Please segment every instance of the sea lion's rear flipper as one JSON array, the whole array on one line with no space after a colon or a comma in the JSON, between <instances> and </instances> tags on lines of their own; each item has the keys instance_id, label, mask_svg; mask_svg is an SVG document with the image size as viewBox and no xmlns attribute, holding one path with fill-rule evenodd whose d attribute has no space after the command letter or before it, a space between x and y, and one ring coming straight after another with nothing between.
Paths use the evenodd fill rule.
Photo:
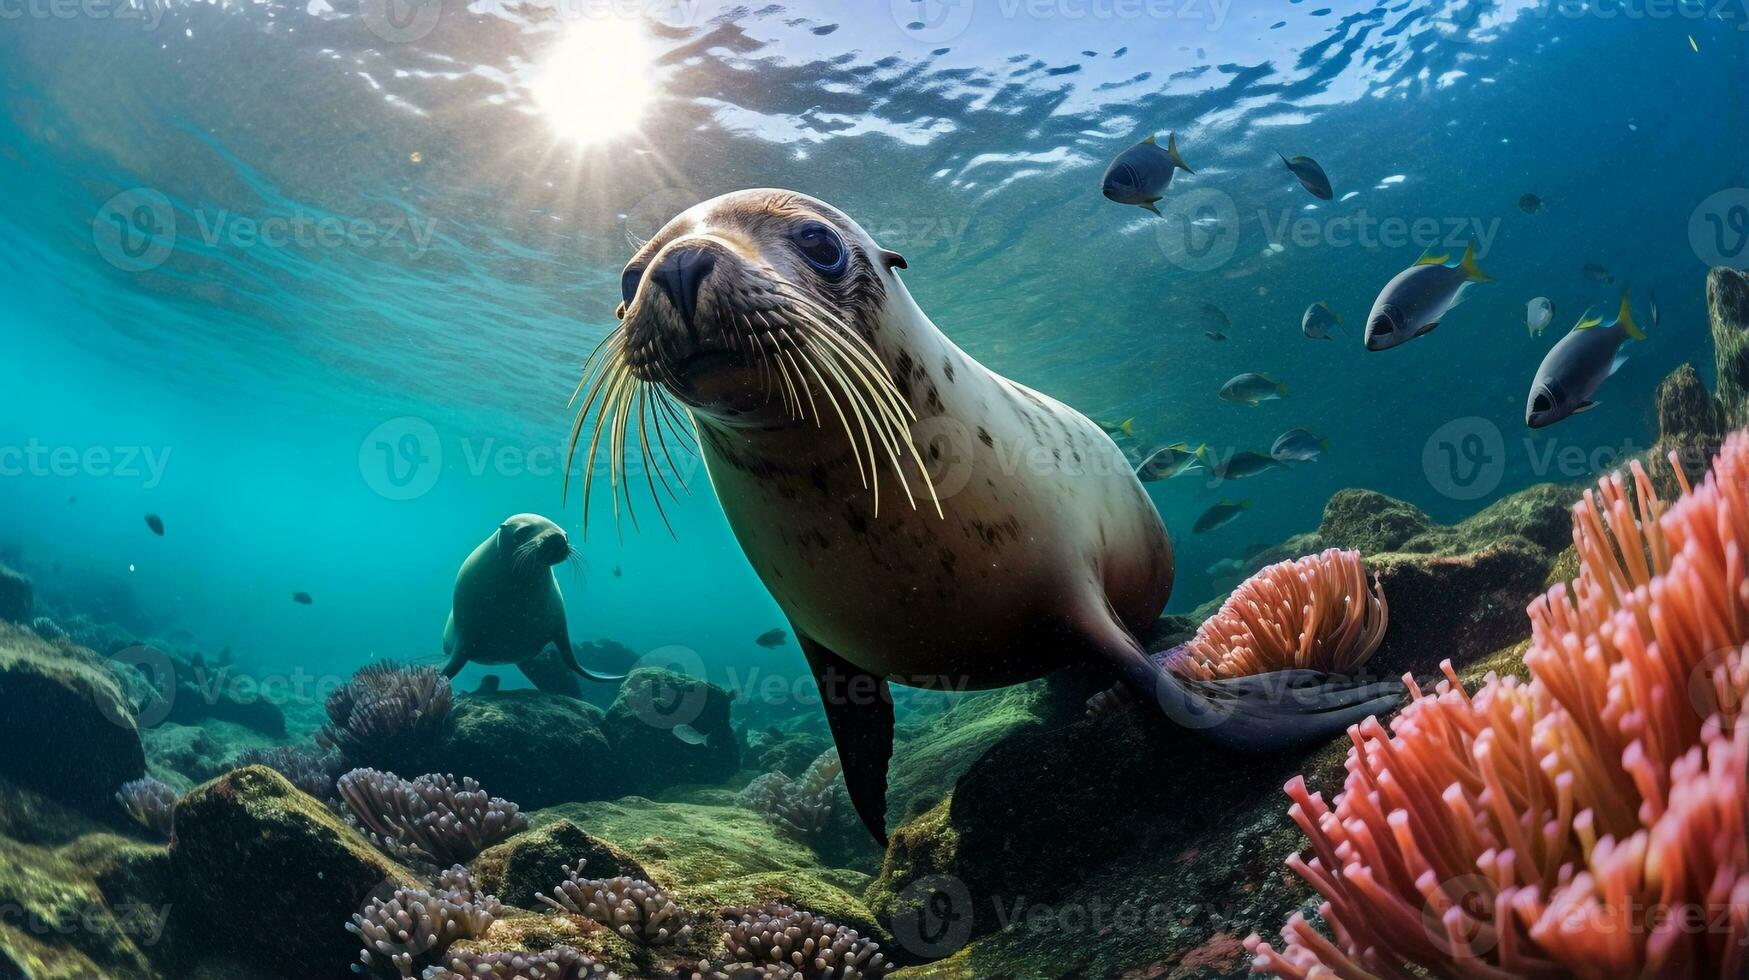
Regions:
<instances>
[{"instance_id":1,"label":"sea lion's rear flipper","mask_svg":"<svg viewBox=\"0 0 1749 980\"><path fill-rule=\"evenodd\" d=\"M583 691L569 658L559 654L550 645L540 653L521 662L517 666L525 676L538 690L581 700Z\"/></svg>"},{"instance_id":2,"label":"sea lion's rear flipper","mask_svg":"<svg viewBox=\"0 0 1749 980\"><path fill-rule=\"evenodd\" d=\"M582 666L575 656L575 651L571 646L567 636L562 635L553 642L558 657L568 670L588 680L601 683L616 683L625 679L627 675L603 673Z\"/></svg>"},{"instance_id":3,"label":"sea lion's rear flipper","mask_svg":"<svg viewBox=\"0 0 1749 980\"><path fill-rule=\"evenodd\" d=\"M814 674L837 747L850 799L866 828L884 849L888 840L885 826L887 778L894 737L894 706L887 681L852 664L796 630L799 642Z\"/></svg>"}]
</instances>

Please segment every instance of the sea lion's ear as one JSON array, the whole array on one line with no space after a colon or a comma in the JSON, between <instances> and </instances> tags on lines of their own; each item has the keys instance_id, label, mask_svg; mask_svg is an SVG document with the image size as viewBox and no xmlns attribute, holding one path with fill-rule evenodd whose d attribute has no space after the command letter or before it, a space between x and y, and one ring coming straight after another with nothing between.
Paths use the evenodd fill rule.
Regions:
<instances>
[{"instance_id":1,"label":"sea lion's ear","mask_svg":"<svg viewBox=\"0 0 1749 980\"><path fill-rule=\"evenodd\" d=\"M879 253L880 260L885 268L890 271L894 269L908 269L908 264L906 260L901 254L889 250L881 249Z\"/></svg>"}]
</instances>

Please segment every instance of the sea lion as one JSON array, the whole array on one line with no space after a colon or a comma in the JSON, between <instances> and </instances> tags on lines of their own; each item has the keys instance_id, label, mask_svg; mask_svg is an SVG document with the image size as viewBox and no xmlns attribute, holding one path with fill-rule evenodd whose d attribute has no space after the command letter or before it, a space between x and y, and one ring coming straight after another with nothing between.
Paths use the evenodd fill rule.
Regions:
<instances>
[{"instance_id":1,"label":"sea lion","mask_svg":"<svg viewBox=\"0 0 1749 980\"><path fill-rule=\"evenodd\" d=\"M468 556L459 569L454 588L452 610L443 629L443 650L449 659L443 674L453 679L467 663L518 666L538 689L575 696L581 692L571 675L609 683L623 678L591 671L577 663L569 639L563 597L552 568L573 558L574 553L563 530L551 521L532 513L509 517ZM566 671L544 669L543 653L550 645Z\"/></svg>"},{"instance_id":2,"label":"sea lion","mask_svg":"<svg viewBox=\"0 0 1749 980\"><path fill-rule=\"evenodd\" d=\"M1146 654L1136 636L1157 622L1173 585L1173 547L1160 517L1114 441L1079 411L988 370L950 341L916 305L897 273L908 265L836 208L792 191L751 189L705 202L672 219L624 268L619 325L587 360L572 440L573 452L592 413L587 475L605 433L618 493L632 502L619 468L629 432L654 432L661 448L669 426L690 422L717 497L750 563L788 618L819 685L853 803L870 832L884 843L886 778L895 726L889 683L960 690L1012 685L1088 659L1109 664L1135 689L1185 721L1198 696ZM1349 697L1282 710L1269 704L1266 745L1307 737L1326 738L1364 716ZM1248 745L1250 711L1237 711L1238 724L1208 728L1213 737ZM639 440L647 474L654 469L649 440ZM679 419L668 398L685 405L689 419Z\"/></svg>"}]
</instances>

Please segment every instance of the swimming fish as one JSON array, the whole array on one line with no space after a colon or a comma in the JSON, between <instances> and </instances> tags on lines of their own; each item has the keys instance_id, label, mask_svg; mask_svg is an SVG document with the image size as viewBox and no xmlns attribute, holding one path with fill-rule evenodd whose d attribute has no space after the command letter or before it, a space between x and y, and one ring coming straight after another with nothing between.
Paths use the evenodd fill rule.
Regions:
<instances>
[{"instance_id":1,"label":"swimming fish","mask_svg":"<svg viewBox=\"0 0 1749 980\"><path fill-rule=\"evenodd\" d=\"M1648 291L1648 300L1651 330L1656 333L1659 329L1661 318L1655 297L1655 292Z\"/></svg>"},{"instance_id":2,"label":"swimming fish","mask_svg":"<svg viewBox=\"0 0 1749 980\"><path fill-rule=\"evenodd\" d=\"M670 729L671 734L677 739L687 744L697 746L705 745L708 741L708 737L688 724L679 724Z\"/></svg>"},{"instance_id":3,"label":"swimming fish","mask_svg":"<svg viewBox=\"0 0 1749 980\"><path fill-rule=\"evenodd\" d=\"M1205 331L1205 336L1212 341L1225 341L1227 338L1226 334L1216 331Z\"/></svg>"},{"instance_id":4,"label":"swimming fish","mask_svg":"<svg viewBox=\"0 0 1749 980\"><path fill-rule=\"evenodd\" d=\"M1625 363L1627 357L1619 349L1625 341L1646 339L1632 318L1628 291L1624 290L1616 321L1605 325L1600 317L1585 316L1548 352L1537 372L1527 399L1526 422L1531 429L1541 428L1594 407L1593 395L1599 386Z\"/></svg>"},{"instance_id":5,"label":"swimming fish","mask_svg":"<svg viewBox=\"0 0 1749 980\"><path fill-rule=\"evenodd\" d=\"M154 534L161 537L165 535L165 530L164 525L160 517L154 513L149 513L145 515L145 523Z\"/></svg>"},{"instance_id":6,"label":"swimming fish","mask_svg":"<svg viewBox=\"0 0 1749 980\"><path fill-rule=\"evenodd\" d=\"M1115 422L1107 420L1094 420L1095 424L1109 435L1115 438L1135 436L1134 421L1132 417L1119 422Z\"/></svg>"},{"instance_id":7,"label":"swimming fish","mask_svg":"<svg viewBox=\"0 0 1749 980\"><path fill-rule=\"evenodd\" d=\"M1323 300L1309 305L1302 316L1302 331L1307 338L1328 340L1332 339L1330 332L1334 325L1341 325L1340 317Z\"/></svg>"},{"instance_id":8,"label":"swimming fish","mask_svg":"<svg viewBox=\"0 0 1749 980\"><path fill-rule=\"evenodd\" d=\"M1279 156L1287 167L1299 180L1304 188L1314 196L1323 200L1331 200L1334 195L1329 179L1319 164L1309 156L1299 155L1290 159L1277 152Z\"/></svg>"},{"instance_id":9,"label":"swimming fish","mask_svg":"<svg viewBox=\"0 0 1749 980\"><path fill-rule=\"evenodd\" d=\"M1136 469L1136 475L1141 482L1155 482L1174 478L1190 470L1206 465L1207 444L1191 449L1183 442L1156 449L1146 456Z\"/></svg>"},{"instance_id":10,"label":"swimming fish","mask_svg":"<svg viewBox=\"0 0 1749 980\"><path fill-rule=\"evenodd\" d=\"M616 564L613 568L611 573L614 578L622 578L622 567Z\"/></svg>"},{"instance_id":11,"label":"swimming fish","mask_svg":"<svg viewBox=\"0 0 1749 980\"><path fill-rule=\"evenodd\" d=\"M1317 459L1329 448L1330 440L1313 434L1304 428L1295 428L1283 433L1274 440L1269 453L1274 459L1282 461L1310 462Z\"/></svg>"},{"instance_id":12,"label":"swimming fish","mask_svg":"<svg viewBox=\"0 0 1749 980\"><path fill-rule=\"evenodd\" d=\"M1584 278L1590 281L1613 284L1615 280L1613 275L1605 268L1595 263L1587 263L1582 268L1581 273Z\"/></svg>"},{"instance_id":13,"label":"swimming fish","mask_svg":"<svg viewBox=\"0 0 1749 980\"><path fill-rule=\"evenodd\" d=\"M1537 195L1533 193L1526 193L1519 198L1518 206L1522 212L1535 214L1543 211L1546 203Z\"/></svg>"},{"instance_id":14,"label":"swimming fish","mask_svg":"<svg viewBox=\"0 0 1749 980\"><path fill-rule=\"evenodd\" d=\"M1168 144L1163 150L1153 136L1125 150L1114 159L1103 176L1102 189L1105 197L1117 203L1137 206L1163 216L1156 205L1161 200L1177 168L1193 174L1193 170L1186 165L1176 146L1175 134L1169 134Z\"/></svg>"},{"instance_id":15,"label":"swimming fish","mask_svg":"<svg viewBox=\"0 0 1749 980\"><path fill-rule=\"evenodd\" d=\"M1553 319L1555 308L1553 302L1545 297L1536 297L1527 302L1525 321L1530 336L1535 337L1540 336Z\"/></svg>"},{"instance_id":16,"label":"swimming fish","mask_svg":"<svg viewBox=\"0 0 1749 980\"><path fill-rule=\"evenodd\" d=\"M1223 334L1231 328L1231 320L1227 313L1219 306L1211 302L1204 301L1199 303L1194 319L1207 331L1211 331Z\"/></svg>"},{"instance_id":17,"label":"swimming fish","mask_svg":"<svg viewBox=\"0 0 1749 980\"><path fill-rule=\"evenodd\" d=\"M1227 401L1255 406L1265 401L1283 399L1287 394L1287 385L1283 382L1278 382L1264 374L1256 372L1249 372L1230 379L1220 390L1220 399Z\"/></svg>"},{"instance_id":18,"label":"swimming fish","mask_svg":"<svg viewBox=\"0 0 1749 980\"><path fill-rule=\"evenodd\" d=\"M292 597L293 601L298 604L305 605L313 605L313 598L306 592L295 592Z\"/></svg>"},{"instance_id":19,"label":"swimming fish","mask_svg":"<svg viewBox=\"0 0 1749 980\"><path fill-rule=\"evenodd\" d=\"M1211 472L1221 480L1241 479L1261 474L1272 469L1285 468L1284 464L1279 460L1270 456L1250 451L1241 451L1226 459L1217 461L1211 468Z\"/></svg>"},{"instance_id":20,"label":"swimming fish","mask_svg":"<svg viewBox=\"0 0 1749 980\"><path fill-rule=\"evenodd\" d=\"M775 648L783 645L787 642L788 634L782 629L774 628L759 635L755 640L756 645L766 648Z\"/></svg>"},{"instance_id":21,"label":"swimming fish","mask_svg":"<svg viewBox=\"0 0 1749 980\"><path fill-rule=\"evenodd\" d=\"M1415 263L1392 279L1379 294L1369 314L1364 346L1370 351L1380 351L1395 347L1437 329L1443 316L1460 302L1469 284L1494 280L1478 267L1471 241L1456 265L1446 266L1447 256L1428 250Z\"/></svg>"},{"instance_id":22,"label":"swimming fish","mask_svg":"<svg viewBox=\"0 0 1749 980\"><path fill-rule=\"evenodd\" d=\"M1249 500L1237 501L1223 500L1209 508L1198 518L1193 526L1193 533L1205 533L1226 525L1238 517L1242 512L1250 509L1251 505Z\"/></svg>"}]
</instances>

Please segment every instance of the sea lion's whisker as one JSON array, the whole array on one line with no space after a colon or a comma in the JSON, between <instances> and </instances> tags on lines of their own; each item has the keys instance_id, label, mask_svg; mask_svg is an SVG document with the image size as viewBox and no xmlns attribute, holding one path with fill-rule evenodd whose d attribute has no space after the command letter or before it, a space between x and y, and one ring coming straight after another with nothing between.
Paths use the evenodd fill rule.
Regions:
<instances>
[{"instance_id":1,"label":"sea lion's whisker","mask_svg":"<svg viewBox=\"0 0 1749 980\"><path fill-rule=\"evenodd\" d=\"M666 514L662 501L656 490L656 479L659 478L672 499L673 495L672 489L668 487L666 477L661 475L657 467L654 455L650 449L645 429L648 406L648 385L640 387L637 396L638 400L637 413L638 434L648 488L660 516L671 537L678 539Z\"/></svg>"},{"instance_id":2,"label":"sea lion's whisker","mask_svg":"<svg viewBox=\"0 0 1749 980\"><path fill-rule=\"evenodd\" d=\"M916 510L917 503L901 462L900 443L906 449L914 460L940 516L941 511L932 480L919 454L906 421L889 406L881 404L878 393L882 384L892 385L884 374L872 379L864 371L855 371L864 385L866 394L877 404L877 427L897 477L910 505ZM854 369L856 364L840 352L840 362Z\"/></svg>"},{"instance_id":3,"label":"sea lion's whisker","mask_svg":"<svg viewBox=\"0 0 1749 980\"><path fill-rule=\"evenodd\" d=\"M855 436L845 412L832 388L821 375L820 369L811 353L811 348L803 348L801 361L813 375L840 419L858 469L861 483L864 489L869 489L869 477L864 467L861 453L856 444Z\"/></svg>"},{"instance_id":4,"label":"sea lion's whisker","mask_svg":"<svg viewBox=\"0 0 1749 980\"><path fill-rule=\"evenodd\" d=\"M791 340L792 348L779 347L779 352L782 357L788 360L800 381L802 390L806 393L809 404L810 414L816 424L816 428L820 428L822 423L812 389L807 383L806 378L796 360L793 350L793 340ZM789 339L787 333L783 333L783 338Z\"/></svg>"},{"instance_id":5,"label":"sea lion's whisker","mask_svg":"<svg viewBox=\"0 0 1749 980\"><path fill-rule=\"evenodd\" d=\"M617 398L618 392L632 377L630 368L621 363L602 387L591 393L582 411L586 412L598 393L602 395L588 449L584 485L584 508L583 529L586 538L587 533L594 472L593 466L604 424L607 420L609 403Z\"/></svg>"},{"instance_id":6,"label":"sea lion's whisker","mask_svg":"<svg viewBox=\"0 0 1749 980\"><path fill-rule=\"evenodd\" d=\"M878 517L880 500L879 485L879 468L875 450L875 436L879 436L884 445L886 438L880 417L867 403L860 384L854 382L846 374L839 359L832 355L829 348L815 346L814 350L821 358L821 366L837 379L840 387L857 420L868 455L869 469L868 485L872 496L874 514Z\"/></svg>"},{"instance_id":7,"label":"sea lion's whisker","mask_svg":"<svg viewBox=\"0 0 1749 980\"><path fill-rule=\"evenodd\" d=\"M589 392L574 418L567 451L565 473L562 486L562 501L568 500L568 490L576 448L591 405L595 402L615 371L628 370L623 361L623 340L614 346L608 358L601 363L593 375L586 373L580 388L586 383L590 385ZM592 444L587 465L592 471L594 451ZM585 472L586 496L589 475ZM586 530L587 520L587 506L584 517Z\"/></svg>"}]
</instances>

